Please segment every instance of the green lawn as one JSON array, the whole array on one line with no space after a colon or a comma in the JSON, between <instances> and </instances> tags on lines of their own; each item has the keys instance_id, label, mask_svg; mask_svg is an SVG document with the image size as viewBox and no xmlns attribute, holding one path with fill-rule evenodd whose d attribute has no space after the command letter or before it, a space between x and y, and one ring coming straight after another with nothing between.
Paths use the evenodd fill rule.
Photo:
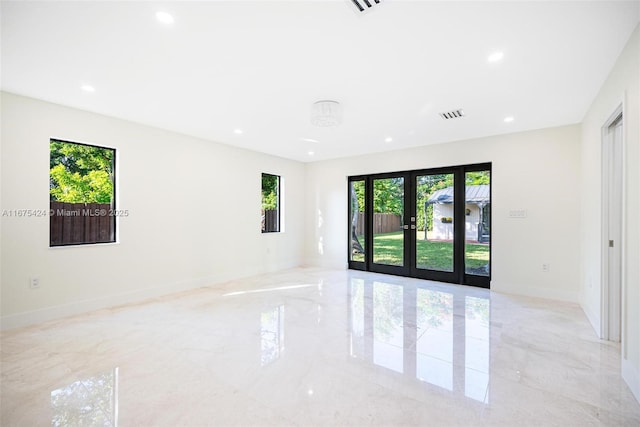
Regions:
<instances>
[{"instance_id":1,"label":"green lawn","mask_svg":"<svg viewBox=\"0 0 640 427\"><path fill-rule=\"evenodd\" d=\"M422 240L418 233L417 248L417 260L418 268L446 271L452 271L453 267L453 245L451 242L433 241ZM374 263L392 265L403 265L403 236L404 232L394 232L396 233L379 234L374 237ZM488 264L489 260L489 246L485 244L466 244L465 251L465 265L467 272L471 269L480 269ZM364 261L364 254L354 254L352 259L355 261ZM360 240L364 245L364 240L360 236Z\"/></svg>"}]
</instances>

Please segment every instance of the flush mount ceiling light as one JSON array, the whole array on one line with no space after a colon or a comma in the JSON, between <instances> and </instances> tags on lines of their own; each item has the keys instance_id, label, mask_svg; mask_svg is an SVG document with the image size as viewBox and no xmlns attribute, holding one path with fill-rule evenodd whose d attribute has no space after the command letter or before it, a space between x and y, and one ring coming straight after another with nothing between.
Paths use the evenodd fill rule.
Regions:
<instances>
[{"instance_id":1,"label":"flush mount ceiling light","mask_svg":"<svg viewBox=\"0 0 640 427\"><path fill-rule=\"evenodd\" d=\"M328 100L316 101L312 106L311 115L311 123L316 126L323 127L332 127L340 125L342 122L342 106L336 101Z\"/></svg>"},{"instance_id":2,"label":"flush mount ceiling light","mask_svg":"<svg viewBox=\"0 0 640 427\"><path fill-rule=\"evenodd\" d=\"M514 121L514 117L512 116L507 116L509 117L505 117L504 120L505 123L509 123Z\"/></svg>"},{"instance_id":3,"label":"flush mount ceiling light","mask_svg":"<svg viewBox=\"0 0 640 427\"><path fill-rule=\"evenodd\" d=\"M81 86L81 88L83 91L92 93L95 92L95 88L94 87L90 85L85 84Z\"/></svg>"}]
</instances>

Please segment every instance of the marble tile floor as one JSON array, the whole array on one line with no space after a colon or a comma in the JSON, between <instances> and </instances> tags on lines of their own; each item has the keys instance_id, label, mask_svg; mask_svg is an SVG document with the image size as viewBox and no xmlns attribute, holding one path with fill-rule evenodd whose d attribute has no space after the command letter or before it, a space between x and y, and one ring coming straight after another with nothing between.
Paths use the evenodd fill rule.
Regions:
<instances>
[{"instance_id":1,"label":"marble tile floor","mask_svg":"<svg viewBox=\"0 0 640 427\"><path fill-rule=\"evenodd\" d=\"M499 294L482 289L354 271L331 271L319 269L295 269L191 291L1 333L1 426L148 426L261 425L508 426L640 426L640 406L620 377L619 346L598 340L580 308L573 304Z\"/></svg>"}]
</instances>

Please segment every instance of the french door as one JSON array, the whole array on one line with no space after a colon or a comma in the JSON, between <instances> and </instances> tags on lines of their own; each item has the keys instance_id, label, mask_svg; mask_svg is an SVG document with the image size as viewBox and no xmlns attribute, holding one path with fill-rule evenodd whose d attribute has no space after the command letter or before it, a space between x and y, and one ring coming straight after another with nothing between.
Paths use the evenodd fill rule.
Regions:
<instances>
[{"instance_id":1,"label":"french door","mask_svg":"<svg viewBox=\"0 0 640 427\"><path fill-rule=\"evenodd\" d=\"M349 177L349 268L485 287L489 287L490 282L491 164L478 164L434 169Z\"/></svg>"}]
</instances>

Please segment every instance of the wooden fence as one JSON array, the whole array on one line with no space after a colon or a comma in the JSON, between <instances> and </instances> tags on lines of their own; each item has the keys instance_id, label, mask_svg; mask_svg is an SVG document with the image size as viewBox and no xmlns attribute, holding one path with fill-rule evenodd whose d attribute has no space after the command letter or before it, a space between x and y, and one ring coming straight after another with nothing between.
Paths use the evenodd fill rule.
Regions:
<instances>
[{"instance_id":1,"label":"wooden fence","mask_svg":"<svg viewBox=\"0 0 640 427\"><path fill-rule=\"evenodd\" d=\"M399 215L394 214L374 213L373 220L373 230L374 234L388 233L400 231L402 229L401 218ZM356 235L363 235L365 226L365 216L363 212L358 213L358 221L356 231Z\"/></svg>"},{"instance_id":2,"label":"wooden fence","mask_svg":"<svg viewBox=\"0 0 640 427\"><path fill-rule=\"evenodd\" d=\"M103 243L115 241L115 218L111 213L111 204L79 203L67 203L50 201L50 246L56 246L89 243Z\"/></svg>"},{"instance_id":3,"label":"wooden fence","mask_svg":"<svg viewBox=\"0 0 640 427\"><path fill-rule=\"evenodd\" d=\"M276 232L280 231L279 228L278 210L262 210L262 232Z\"/></svg>"}]
</instances>

